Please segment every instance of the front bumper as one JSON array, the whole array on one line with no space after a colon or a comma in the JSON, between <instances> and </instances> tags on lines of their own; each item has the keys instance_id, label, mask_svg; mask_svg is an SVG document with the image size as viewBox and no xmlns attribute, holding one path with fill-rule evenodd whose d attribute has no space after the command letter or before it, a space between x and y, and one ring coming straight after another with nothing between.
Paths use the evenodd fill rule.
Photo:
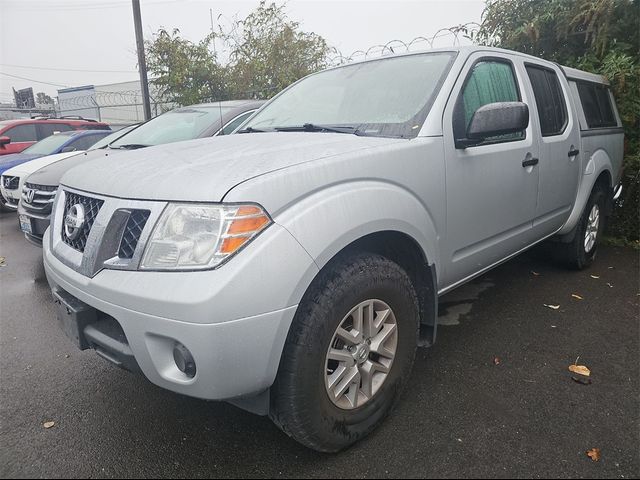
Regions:
<instances>
[{"instance_id":1,"label":"front bumper","mask_svg":"<svg viewBox=\"0 0 640 480\"><path fill-rule=\"evenodd\" d=\"M31 225L31 234L25 232L25 238L31 243L41 248L43 236L50 224L50 213L39 215L31 211L26 209L20 204L19 204L17 209L18 215L24 215L29 218Z\"/></svg>"},{"instance_id":2,"label":"front bumper","mask_svg":"<svg viewBox=\"0 0 640 480\"><path fill-rule=\"evenodd\" d=\"M0 186L0 201L5 208L13 211L17 210L18 206L20 189L15 189L7 190L4 186Z\"/></svg>"},{"instance_id":3,"label":"front bumper","mask_svg":"<svg viewBox=\"0 0 640 480\"><path fill-rule=\"evenodd\" d=\"M314 262L286 230L273 224L239 255L220 269L202 272L145 272L118 270L103 270L92 278L82 275L61 262L50 250L49 230L44 236L43 255L46 274L52 290L74 297L97 311L101 317L108 316L116 321L123 333L136 365L152 383L178 393L210 400L230 400L259 394L269 388L275 379L284 343L299 301L308 284L318 271ZM172 351L177 343L184 345L195 359L196 373L192 379L178 369Z\"/></svg>"}]
</instances>

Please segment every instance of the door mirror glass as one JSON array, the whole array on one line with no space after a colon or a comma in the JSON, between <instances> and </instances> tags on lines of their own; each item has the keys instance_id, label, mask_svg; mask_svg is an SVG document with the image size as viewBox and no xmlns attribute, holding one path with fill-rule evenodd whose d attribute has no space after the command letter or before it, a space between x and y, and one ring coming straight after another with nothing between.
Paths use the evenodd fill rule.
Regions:
<instances>
[{"instance_id":1,"label":"door mirror glass","mask_svg":"<svg viewBox=\"0 0 640 480\"><path fill-rule=\"evenodd\" d=\"M529 122L529 113L528 106L521 102L499 102L484 105L477 109L474 113L466 133L466 139L471 145L480 143L488 138L517 133L524 132L528 126Z\"/></svg>"},{"instance_id":2,"label":"door mirror glass","mask_svg":"<svg viewBox=\"0 0 640 480\"><path fill-rule=\"evenodd\" d=\"M0 146L3 146L8 144L12 142L11 141L10 137L6 136L0 136Z\"/></svg>"}]
</instances>

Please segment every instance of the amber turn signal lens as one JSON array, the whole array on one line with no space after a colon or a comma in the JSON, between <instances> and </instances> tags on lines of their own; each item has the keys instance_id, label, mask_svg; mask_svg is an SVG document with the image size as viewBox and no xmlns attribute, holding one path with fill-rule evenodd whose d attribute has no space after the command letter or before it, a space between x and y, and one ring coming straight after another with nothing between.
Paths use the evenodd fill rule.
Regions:
<instances>
[{"instance_id":1,"label":"amber turn signal lens","mask_svg":"<svg viewBox=\"0 0 640 480\"><path fill-rule=\"evenodd\" d=\"M253 215L258 215L263 214L263 210L256 206L248 205L247 206L243 206L238 209L236 214L234 215L237 217Z\"/></svg>"},{"instance_id":2,"label":"amber turn signal lens","mask_svg":"<svg viewBox=\"0 0 640 480\"><path fill-rule=\"evenodd\" d=\"M233 221L229 227L228 234L233 235L254 232L258 231L270 221L266 215L262 215L260 216L245 218L240 218Z\"/></svg>"},{"instance_id":3,"label":"amber turn signal lens","mask_svg":"<svg viewBox=\"0 0 640 480\"><path fill-rule=\"evenodd\" d=\"M244 244L251 238L248 236L244 237L231 237L224 239L224 240L220 249L220 253L225 254L230 254L234 252L240 248Z\"/></svg>"}]
</instances>

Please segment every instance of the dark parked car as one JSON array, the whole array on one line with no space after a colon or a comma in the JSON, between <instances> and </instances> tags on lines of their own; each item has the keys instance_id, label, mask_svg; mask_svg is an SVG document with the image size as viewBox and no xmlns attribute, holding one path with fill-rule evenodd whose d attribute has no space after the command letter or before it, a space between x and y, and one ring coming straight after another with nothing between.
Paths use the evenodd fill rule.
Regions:
<instances>
[{"instance_id":1,"label":"dark parked car","mask_svg":"<svg viewBox=\"0 0 640 480\"><path fill-rule=\"evenodd\" d=\"M36 142L56 133L77 130L111 130L108 124L78 117L64 117L62 118L43 118L10 120L0 121L0 156L15 153L21 152Z\"/></svg>"},{"instance_id":2,"label":"dark parked car","mask_svg":"<svg viewBox=\"0 0 640 480\"><path fill-rule=\"evenodd\" d=\"M33 173L27 178L18 207L20 223L26 238L34 244L41 245L42 237L49 223L52 204L61 178L70 169L88 160L110 156L125 151L151 146L214 136L226 135L231 133L254 113L265 102L256 100L234 100L224 102L201 104L178 108L158 116L140 125L109 144L105 148L87 152L51 164Z\"/></svg>"}]
</instances>

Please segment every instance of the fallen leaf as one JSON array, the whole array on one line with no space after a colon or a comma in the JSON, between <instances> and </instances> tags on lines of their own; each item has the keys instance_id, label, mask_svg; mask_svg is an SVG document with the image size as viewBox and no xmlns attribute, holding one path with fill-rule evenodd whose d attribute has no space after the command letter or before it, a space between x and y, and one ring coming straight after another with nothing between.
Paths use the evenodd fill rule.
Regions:
<instances>
[{"instance_id":1,"label":"fallen leaf","mask_svg":"<svg viewBox=\"0 0 640 480\"><path fill-rule=\"evenodd\" d=\"M502 362L501 361L499 357L495 357L493 361L494 365L498 365Z\"/></svg>"},{"instance_id":2,"label":"fallen leaf","mask_svg":"<svg viewBox=\"0 0 640 480\"><path fill-rule=\"evenodd\" d=\"M6 266L5 259L5 257L0 257L0 267L2 267Z\"/></svg>"},{"instance_id":3,"label":"fallen leaf","mask_svg":"<svg viewBox=\"0 0 640 480\"><path fill-rule=\"evenodd\" d=\"M540 273L533 271L531 271L531 274L535 276L540 276Z\"/></svg>"},{"instance_id":4,"label":"fallen leaf","mask_svg":"<svg viewBox=\"0 0 640 480\"><path fill-rule=\"evenodd\" d=\"M584 385L590 385L592 384L592 380L590 378L586 377L580 377L572 376L571 379L577 383Z\"/></svg>"},{"instance_id":5,"label":"fallen leaf","mask_svg":"<svg viewBox=\"0 0 640 480\"><path fill-rule=\"evenodd\" d=\"M589 276L594 279L599 279L600 277L601 276L591 275Z\"/></svg>"},{"instance_id":6,"label":"fallen leaf","mask_svg":"<svg viewBox=\"0 0 640 480\"><path fill-rule=\"evenodd\" d=\"M579 300L583 300L583 297L577 294L572 294L572 297Z\"/></svg>"},{"instance_id":7,"label":"fallen leaf","mask_svg":"<svg viewBox=\"0 0 640 480\"><path fill-rule=\"evenodd\" d=\"M558 310L560 307L560 305L556 305L544 304L542 305L553 310Z\"/></svg>"},{"instance_id":8,"label":"fallen leaf","mask_svg":"<svg viewBox=\"0 0 640 480\"><path fill-rule=\"evenodd\" d=\"M586 452L586 455L590 457L592 460L592 461L596 462L600 460L600 449L596 448L592 448Z\"/></svg>"},{"instance_id":9,"label":"fallen leaf","mask_svg":"<svg viewBox=\"0 0 640 480\"><path fill-rule=\"evenodd\" d=\"M577 374L586 376L590 376L590 370L586 367L587 366L574 364L569 366L569 371L570 371Z\"/></svg>"},{"instance_id":10,"label":"fallen leaf","mask_svg":"<svg viewBox=\"0 0 640 480\"><path fill-rule=\"evenodd\" d=\"M45 429L49 429L55 426L55 422L51 421L43 423L43 426Z\"/></svg>"},{"instance_id":11,"label":"fallen leaf","mask_svg":"<svg viewBox=\"0 0 640 480\"><path fill-rule=\"evenodd\" d=\"M610 288L613 288L613 285L610 283L605 284Z\"/></svg>"}]
</instances>

